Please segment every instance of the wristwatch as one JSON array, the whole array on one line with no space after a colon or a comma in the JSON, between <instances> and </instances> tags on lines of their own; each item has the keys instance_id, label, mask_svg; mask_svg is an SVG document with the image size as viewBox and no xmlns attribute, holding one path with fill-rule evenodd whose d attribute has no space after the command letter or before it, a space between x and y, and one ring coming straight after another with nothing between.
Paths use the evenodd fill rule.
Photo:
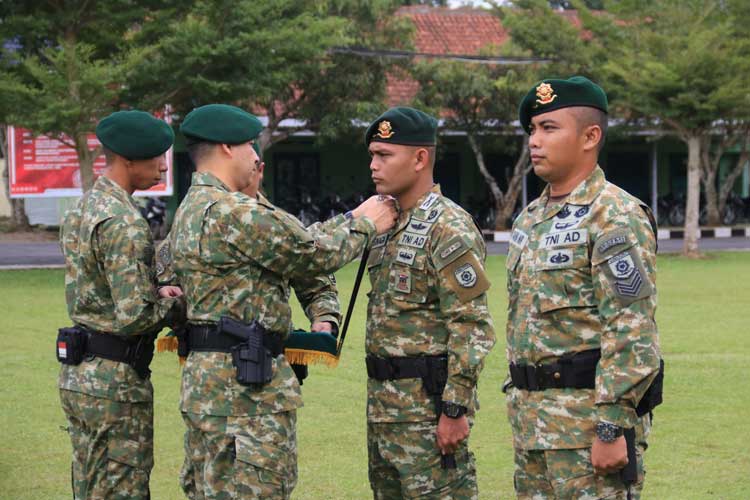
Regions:
<instances>
[{"instance_id":1,"label":"wristwatch","mask_svg":"<svg viewBox=\"0 0 750 500\"><path fill-rule=\"evenodd\" d=\"M448 417L453 419L457 419L466 414L467 408L458 404L448 401L442 403L442 413Z\"/></svg>"},{"instance_id":2,"label":"wristwatch","mask_svg":"<svg viewBox=\"0 0 750 500\"><path fill-rule=\"evenodd\" d=\"M353 211L350 210L350 211L345 212L344 215L347 220L352 220L353 218Z\"/></svg>"},{"instance_id":3,"label":"wristwatch","mask_svg":"<svg viewBox=\"0 0 750 500\"><path fill-rule=\"evenodd\" d=\"M624 431L622 427L606 422L598 422L596 425L596 434L599 440L605 443L611 443L621 436L622 436Z\"/></svg>"}]
</instances>

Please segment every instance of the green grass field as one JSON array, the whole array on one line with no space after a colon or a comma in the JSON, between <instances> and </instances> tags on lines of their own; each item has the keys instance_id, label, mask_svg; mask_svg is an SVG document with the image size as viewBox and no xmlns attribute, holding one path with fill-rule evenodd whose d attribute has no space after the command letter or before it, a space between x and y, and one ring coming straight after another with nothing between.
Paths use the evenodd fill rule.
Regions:
<instances>
[{"instance_id":1,"label":"green grass field","mask_svg":"<svg viewBox=\"0 0 750 500\"><path fill-rule=\"evenodd\" d=\"M750 499L750 341L750 253L723 253L696 262L675 257L659 257L658 268L659 307L657 316L666 368L665 402L656 412L654 429L646 457L648 473L644 499ZM58 366L53 353L56 328L68 324L63 295L63 272L58 270L0 272L0 329L2 341L0 348L0 499L70 499L69 477L70 446L56 388ZM365 374L363 364L365 296L361 295L339 368L315 367L303 388L306 406L299 411L299 480L294 499L371 499L367 478L365 438ZM491 256L487 265L494 281L489 298L499 340L480 379L481 408L470 440L477 457L481 499L512 498L512 448L500 385L505 374L504 333L506 306L504 258ZM179 367L174 354L157 355L152 366L156 398L156 465L152 475L152 499L182 499L177 478L183 455L182 442L183 425L178 410ZM355 269L352 264L337 275L342 296L349 297ZM298 325L304 325L302 312L296 306L295 319Z\"/></svg>"}]
</instances>

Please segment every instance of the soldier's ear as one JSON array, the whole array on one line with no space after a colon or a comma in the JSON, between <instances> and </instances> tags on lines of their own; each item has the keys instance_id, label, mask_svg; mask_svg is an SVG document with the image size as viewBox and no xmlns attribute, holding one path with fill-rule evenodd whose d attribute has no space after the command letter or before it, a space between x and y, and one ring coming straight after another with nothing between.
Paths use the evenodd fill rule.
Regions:
<instances>
[{"instance_id":1,"label":"soldier's ear","mask_svg":"<svg viewBox=\"0 0 750 500\"><path fill-rule=\"evenodd\" d=\"M600 125L590 125L585 127L583 131L585 139L583 149L587 152L593 150L597 151L599 143L602 139L602 131Z\"/></svg>"},{"instance_id":2,"label":"soldier's ear","mask_svg":"<svg viewBox=\"0 0 750 500\"><path fill-rule=\"evenodd\" d=\"M426 168L430 165L430 155L428 149L419 147L415 152L415 158L416 162L415 167L415 171L419 172Z\"/></svg>"}]
</instances>

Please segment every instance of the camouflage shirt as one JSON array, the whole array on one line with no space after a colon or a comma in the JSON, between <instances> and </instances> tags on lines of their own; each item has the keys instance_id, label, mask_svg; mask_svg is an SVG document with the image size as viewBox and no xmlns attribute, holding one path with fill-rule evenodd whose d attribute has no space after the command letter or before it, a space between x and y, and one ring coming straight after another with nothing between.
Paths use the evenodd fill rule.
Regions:
<instances>
[{"instance_id":1,"label":"camouflage shirt","mask_svg":"<svg viewBox=\"0 0 750 500\"><path fill-rule=\"evenodd\" d=\"M659 366L658 335L654 317L656 305L655 276L656 243L648 206L606 180L599 167L561 202L549 202L549 187L519 215L514 223L507 262L509 305L507 328L507 359L519 365L552 362L563 354L601 348L601 358L597 368L595 389L550 389L543 391L528 391L511 388L508 392L509 418L513 429L515 447L522 449L567 449L591 446L595 423L600 420L631 428L637 423L635 407L655 376Z\"/></svg>"},{"instance_id":2,"label":"camouflage shirt","mask_svg":"<svg viewBox=\"0 0 750 500\"><path fill-rule=\"evenodd\" d=\"M150 229L131 196L116 183L102 175L94 185L64 217L60 232L61 244L66 263L65 285L68 313L73 322L99 332L123 336L129 336L156 332L166 325L173 307L179 308L180 299L158 297L156 286L153 243ZM60 388L119 401L150 401L152 397L151 384L148 380L141 380L129 365L95 357L76 366L62 365L59 383Z\"/></svg>"},{"instance_id":3,"label":"camouflage shirt","mask_svg":"<svg viewBox=\"0 0 750 500\"><path fill-rule=\"evenodd\" d=\"M256 319L273 334L286 337L291 330L290 283L304 283L310 290L312 277L333 272L358 256L375 232L375 226L369 219L361 218L350 221L343 216L338 216L308 231L286 213L262 198L254 199L238 192L231 192L214 174L194 173L191 187L176 214L170 237L174 271L186 297L190 323L215 323L224 315L246 322ZM302 406L300 389L289 363L282 355L273 362L274 378L259 390L236 383L230 354L215 352L191 352L183 370L181 400L181 411L222 416L264 414L290 410ZM306 307L308 315L331 312L331 296L321 302L309 301ZM319 282L311 288L333 285Z\"/></svg>"},{"instance_id":4,"label":"camouflage shirt","mask_svg":"<svg viewBox=\"0 0 750 500\"><path fill-rule=\"evenodd\" d=\"M396 227L389 233L380 235L373 241L368 266L372 289L369 295L366 341L366 354L384 357L448 355L448 379L442 399L462 405L473 411L476 407L476 384L485 357L494 345L495 339L493 324L488 309L486 292L490 285L485 275L484 264L486 253L483 237L470 216L456 204L441 195L438 185L418 200L412 209L401 213ZM424 392L421 379L406 379L383 381L368 379L368 421L373 422L401 422L435 420L434 401Z\"/></svg>"}]
</instances>

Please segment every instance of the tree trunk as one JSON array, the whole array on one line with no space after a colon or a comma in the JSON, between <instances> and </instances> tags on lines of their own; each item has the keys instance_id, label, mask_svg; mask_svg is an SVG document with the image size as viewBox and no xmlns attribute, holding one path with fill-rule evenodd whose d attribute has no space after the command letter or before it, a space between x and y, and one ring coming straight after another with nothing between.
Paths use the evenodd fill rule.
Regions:
<instances>
[{"instance_id":1,"label":"tree trunk","mask_svg":"<svg viewBox=\"0 0 750 500\"><path fill-rule=\"evenodd\" d=\"M5 125L0 125L0 154L5 160L6 164L3 173L3 185L6 197L8 199L11 209L11 223L14 230L29 230L31 227L25 210L24 199L10 199L10 175L9 171L10 167L7 152L7 138Z\"/></svg>"},{"instance_id":2,"label":"tree trunk","mask_svg":"<svg viewBox=\"0 0 750 500\"><path fill-rule=\"evenodd\" d=\"M728 199L729 195L732 191L737 178L741 175L745 165L748 161L749 157L748 144L750 140L750 134L743 139L742 146L738 160L732 168L721 184L718 197L718 203L719 213L723 215Z\"/></svg>"},{"instance_id":3,"label":"tree trunk","mask_svg":"<svg viewBox=\"0 0 750 500\"><path fill-rule=\"evenodd\" d=\"M696 258L700 256L698 245L699 219L700 177L700 165L701 143L700 136L694 135L687 136L688 153L687 176L687 195L685 216L683 255L693 258Z\"/></svg>"},{"instance_id":4,"label":"tree trunk","mask_svg":"<svg viewBox=\"0 0 750 500\"><path fill-rule=\"evenodd\" d=\"M707 224L710 226L716 226L721 225L721 221L720 212L718 204L718 195L716 187L716 183L717 169L712 168L712 165L704 165L704 178L703 185L704 189L707 214Z\"/></svg>"},{"instance_id":5,"label":"tree trunk","mask_svg":"<svg viewBox=\"0 0 750 500\"><path fill-rule=\"evenodd\" d=\"M90 190L94 182L93 164L100 151L100 147L92 151L88 149L88 133L77 133L74 138L78 158L83 192Z\"/></svg>"},{"instance_id":6,"label":"tree trunk","mask_svg":"<svg viewBox=\"0 0 750 500\"><path fill-rule=\"evenodd\" d=\"M508 187L505 194L503 202L496 204L496 209L495 230L505 230L510 228L512 223L512 216L520 194L521 194L523 178L530 171L531 167L529 160L528 135L524 134L524 138L521 148L521 152L515 164L511 175L508 181Z\"/></svg>"},{"instance_id":7,"label":"tree trunk","mask_svg":"<svg viewBox=\"0 0 750 500\"><path fill-rule=\"evenodd\" d=\"M498 208L501 207L504 201L504 196L496 180L491 174L487 168L484 160L484 156L480 146L476 138L472 133L468 133L467 136L469 144L475 156L480 173L489 187L492 199L492 203L495 208L495 226L497 229L498 219Z\"/></svg>"}]
</instances>

